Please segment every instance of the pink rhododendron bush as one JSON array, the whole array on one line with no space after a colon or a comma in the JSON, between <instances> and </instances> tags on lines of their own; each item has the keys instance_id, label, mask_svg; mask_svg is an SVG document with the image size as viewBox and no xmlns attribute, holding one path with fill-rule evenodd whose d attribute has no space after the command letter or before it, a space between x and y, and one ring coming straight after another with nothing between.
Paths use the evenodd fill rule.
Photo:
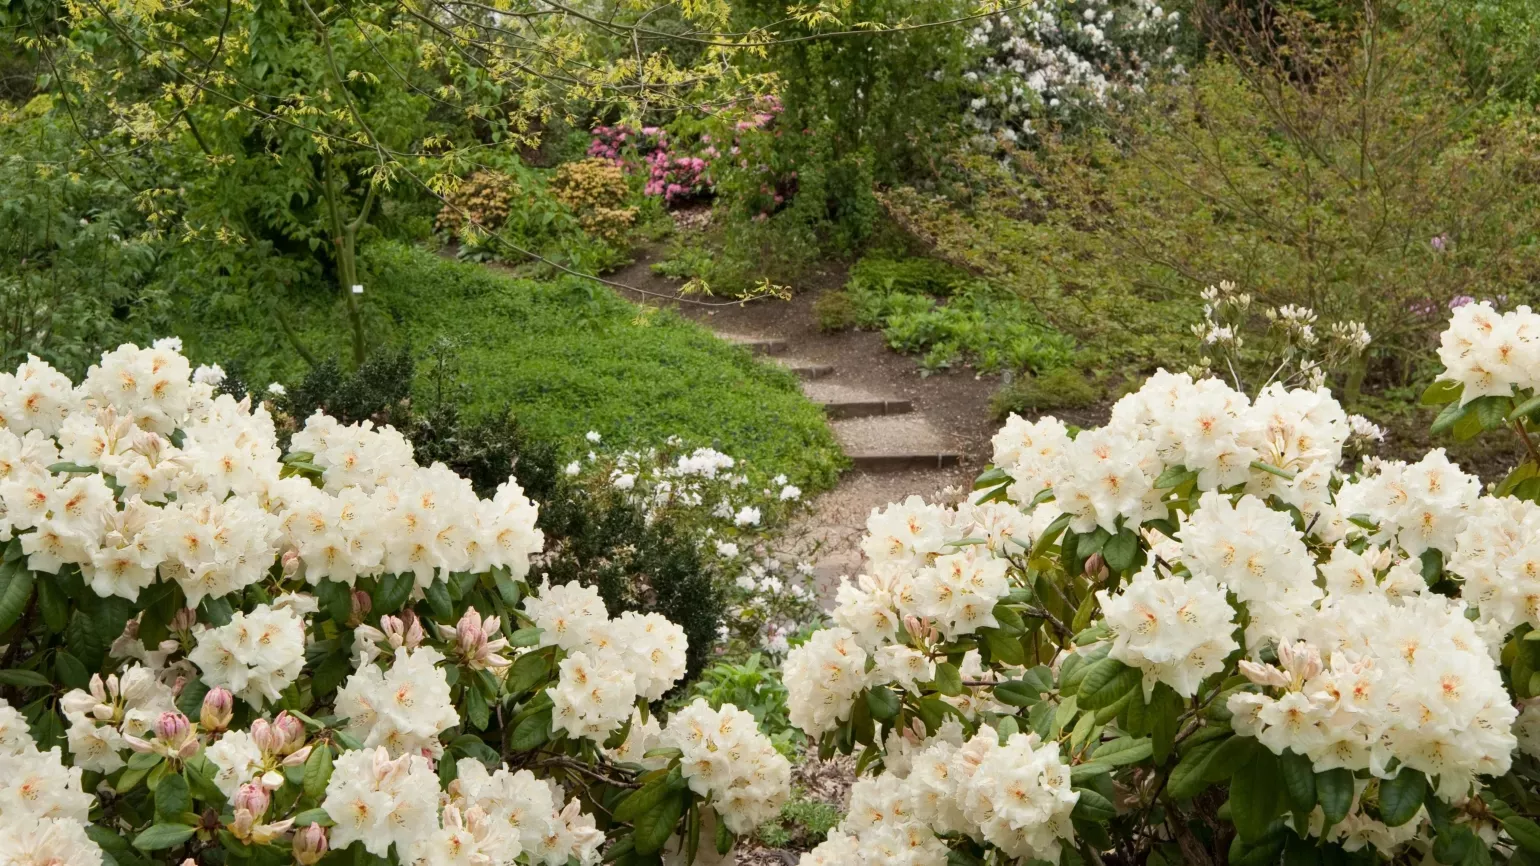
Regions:
<instances>
[{"instance_id":1,"label":"pink rhododendron bush","mask_svg":"<svg viewBox=\"0 0 1540 866\"><path fill-rule=\"evenodd\" d=\"M267 409L214 392L206 370L193 371L174 341L107 352L78 384L34 358L0 379L0 859L2 866L96 866L100 864L546 864L717 862L787 799L790 769L746 711L696 702L663 719L656 710L687 669L684 631L658 614L610 614L594 588L539 581L537 509L511 479L487 500L442 465L420 466L399 432L312 416L282 453Z\"/></svg>"},{"instance_id":2,"label":"pink rhododendron bush","mask_svg":"<svg viewBox=\"0 0 1540 866\"><path fill-rule=\"evenodd\" d=\"M1373 425L1348 415L1325 387L1269 385L1250 396L1217 379L1160 372L1114 406L1106 427L1075 431L1053 418L1011 419L994 439L994 462L969 501L951 508L910 498L871 515L864 573L840 586L831 625L791 652L783 667L792 721L830 753L857 753L859 775L845 820L802 866L1058 863L1540 863L1540 701L1540 490L1533 455L1500 485L1488 489L1436 449L1415 463L1346 458L1344 448L1379 435ZM1464 437L1499 428L1528 442L1540 378L1540 322L1525 309L1504 315L1473 304L1456 312L1439 354L1448 369L1423 402L1449 404L1436 425Z\"/></svg>"}]
</instances>

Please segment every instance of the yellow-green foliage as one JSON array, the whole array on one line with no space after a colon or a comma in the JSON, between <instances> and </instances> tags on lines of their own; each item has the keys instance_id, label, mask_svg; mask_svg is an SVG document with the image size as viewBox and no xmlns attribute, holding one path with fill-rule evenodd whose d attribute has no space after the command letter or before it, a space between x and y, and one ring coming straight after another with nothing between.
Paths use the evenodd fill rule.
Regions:
<instances>
[{"instance_id":1,"label":"yellow-green foliage","mask_svg":"<svg viewBox=\"0 0 1540 866\"><path fill-rule=\"evenodd\" d=\"M559 165L551 187L554 197L574 213L585 232L595 237L612 242L619 242L636 221L639 208L626 205L630 190L620 167L611 161L600 159L588 159Z\"/></svg>"},{"instance_id":2,"label":"yellow-green foliage","mask_svg":"<svg viewBox=\"0 0 1540 866\"><path fill-rule=\"evenodd\" d=\"M489 170L474 172L458 187L445 196L446 202L436 219L436 228L458 236L467 224L489 231L495 231L503 226L509 216L511 199L515 181L504 173Z\"/></svg>"}]
</instances>

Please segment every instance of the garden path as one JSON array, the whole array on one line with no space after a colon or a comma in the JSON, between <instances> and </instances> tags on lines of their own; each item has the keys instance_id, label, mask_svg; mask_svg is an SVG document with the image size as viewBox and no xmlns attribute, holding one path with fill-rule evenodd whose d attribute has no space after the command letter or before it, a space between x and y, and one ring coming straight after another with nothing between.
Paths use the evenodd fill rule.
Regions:
<instances>
[{"instance_id":1,"label":"garden path","mask_svg":"<svg viewBox=\"0 0 1540 866\"><path fill-rule=\"evenodd\" d=\"M959 499L990 456L989 440L997 425L989 415L989 399L997 383L963 368L924 376L915 360L888 350L880 333L851 331L829 334L820 330L812 307L822 293L838 290L845 282L845 267L831 262L811 274L789 301L763 299L726 307L708 307L675 301L678 285L652 272L651 265L661 257L660 250L642 250L635 261L607 278L652 294L618 291L641 303L673 307L681 314L799 375L806 396L824 406L835 434L853 465L836 487L819 496L787 535L818 563L818 580L826 605L831 603L840 575L858 575L861 564L859 542L871 510L916 493L928 499Z\"/></svg>"}]
</instances>

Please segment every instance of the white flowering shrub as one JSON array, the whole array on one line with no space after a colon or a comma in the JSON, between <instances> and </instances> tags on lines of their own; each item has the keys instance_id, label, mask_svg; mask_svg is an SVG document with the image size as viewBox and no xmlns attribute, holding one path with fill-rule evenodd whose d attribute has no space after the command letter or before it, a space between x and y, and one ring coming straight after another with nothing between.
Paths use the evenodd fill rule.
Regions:
<instances>
[{"instance_id":1,"label":"white flowering shrub","mask_svg":"<svg viewBox=\"0 0 1540 866\"><path fill-rule=\"evenodd\" d=\"M342 424L317 412L281 454L268 408L213 393L209 371L194 371L172 340L147 349L125 346L105 354L78 385L34 357L0 383L0 866L179 864L586 864L718 859L786 800L790 767L745 712L695 703L666 720L653 712L685 674L687 645L683 629L658 614L610 614L594 587L537 580L530 570L543 545L535 507L511 479L486 500L441 464L418 466L409 443L392 428Z\"/></svg>"},{"instance_id":2,"label":"white flowering shrub","mask_svg":"<svg viewBox=\"0 0 1540 866\"><path fill-rule=\"evenodd\" d=\"M1116 107L1122 101L1142 93L1153 77L1182 74L1174 43L1182 15L1151 0L1041 0L980 19L965 41L974 58L962 77L975 90L964 116L966 125L986 151L1003 142L1025 145L1047 127L1083 118L1090 112Z\"/></svg>"},{"instance_id":3,"label":"white flowering shrub","mask_svg":"<svg viewBox=\"0 0 1540 866\"><path fill-rule=\"evenodd\" d=\"M620 499L641 509L648 524L665 523L689 536L727 603L719 636L723 650L734 656L760 651L779 656L789 650L789 637L822 617L814 580L814 550L783 530L789 516L802 505L802 491L785 476L753 471L740 460L709 447L692 448L673 436L657 448L604 451L602 433L587 434L592 448L583 459L570 462L564 470L590 500Z\"/></svg>"},{"instance_id":4,"label":"white flowering shrub","mask_svg":"<svg viewBox=\"0 0 1540 866\"><path fill-rule=\"evenodd\" d=\"M832 626L791 652L784 669L792 721L829 753L859 753L859 778L844 823L801 864L1116 863L1533 863L1540 852L1540 651L1540 507L1534 501L1536 466L1528 461L1502 486L1490 491L1436 449L1414 464L1371 459L1345 470L1343 452L1356 427L1328 390L1271 383L1253 398L1215 380L1161 372L1115 405L1105 427L1076 431L1055 419L1011 418L994 439L994 462L969 501L951 507L911 499L872 513L863 575L839 588ZM1428 400L1448 399L1442 427L1506 427L1526 439L1540 381L1540 324L1526 308L1504 315L1476 304L1457 311L1440 351L1448 371Z\"/></svg>"}]
</instances>

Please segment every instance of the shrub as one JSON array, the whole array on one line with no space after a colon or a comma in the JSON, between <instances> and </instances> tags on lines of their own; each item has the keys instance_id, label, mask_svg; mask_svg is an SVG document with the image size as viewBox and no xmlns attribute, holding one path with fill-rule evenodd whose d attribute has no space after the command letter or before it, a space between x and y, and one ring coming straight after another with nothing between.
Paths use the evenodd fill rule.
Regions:
<instances>
[{"instance_id":1,"label":"shrub","mask_svg":"<svg viewBox=\"0 0 1540 866\"><path fill-rule=\"evenodd\" d=\"M827 333L833 333L849 329L857 324L858 320L856 306L850 294L844 290L827 291L819 296L813 305L813 312L818 322L819 329Z\"/></svg>"},{"instance_id":2,"label":"shrub","mask_svg":"<svg viewBox=\"0 0 1540 866\"><path fill-rule=\"evenodd\" d=\"M468 225L476 226L485 231L497 231L503 227L511 211L511 178L500 172L483 170L473 173L446 195L446 201L435 220L435 228L459 237Z\"/></svg>"},{"instance_id":3,"label":"shrub","mask_svg":"<svg viewBox=\"0 0 1540 866\"><path fill-rule=\"evenodd\" d=\"M443 466L422 467L399 432L312 414L283 453L268 409L213 392L213 369L194 370L170 342L148 349L125 346L103 356L78 386L39 360L0 378L0 449L7 475L0 487L5 538L0 577L0 792L7 830L0 853L15 864L181 863L419 863L466 857L472 862L598 863L602 852L622 857L685 856L702 841L721 853L776 814L789 793L789 765L743 710L696 701L665 718L659 702L686 670L687 640L681 627L661 617L611 612L591 587L531 580L531 560L542 548L538 508L510 478L487 500Z\"/></svg>"},{"instance_id":4,"label":"shrub","mask_svg":"<svg viewBox=\"0 0 1540 866\"><path fill-rule=\"evenodd\" d=\"M1376 338L1366 354L1332 380L1347 400L1355 400L1363 382L1377 389L1426 381L1418 367L1446 309L1463 297L1533 301L1527 292L1540 263L1534 243L1536 179L1528 169L1534 115L1527 109L1487 111L1484 96L1467 90L1462 70L1435 36L1444 12L1437 4L1373 4L1369 13L1332 26L1286 11L1268 19L1268 32L1248 13L1225 17L1213 32L1213 59L1195 68L1185 81L1157 87L1105 134L1044 138L1034 150L1013 153L1006 167L980 155L953 162L969 179L952 197L902 191L885 198L897 221L934 242L937 254L1018 293L1039 315L1110 363L1148 373L1158 367L1181 368L1197 359L1184 328L1203 318L1201 289L1232 278L1264 308L1307 307L1329 321L1361 321Z\"/></svg>"},{"instance_id":5,"label":"shrub","mask_svg":"<svg viewBox=\"0 0 1540 866\"><path fill-rule=\"evenodd\" d=\"M931 371L966 360L983 372L1014 371L1046 371L1068 364L1073 352L1073 342L1043 323L1024 301L935 260L865 257L854 266L845 290L858 325L882 330L890 347L899 351L922 354L922 366ZM945 304L939 304L936 296L945 297Z\"/></svg>"},{"instance_id":6,"label":"shrub","mask_svg":"<svg viewBox=\"0 0 1540 866\"><path fill-rule=\"evenodd\" d=\"M997 391L991 399L991 413L1000 420L1012 414L1036 413L1046 409L1075 409L1094 405L1101 397L1101 392L1081 371L1071 368L1060 368L1034 376L1019 377Z\"/></svg>"},{"instance_id":7,"label":"shrub","mask_svg":"<svg viewBox=\"0 0 1540 866\"><path fill-rule=\"evenodd\" d=\"M611 162L603 159L587 159L566 163L558 167L551 189L556 199L575 213L585 232L610 243L619 243L636 221L638 208L626 205L630 191L620 168Z\"/></svg>"},{"instance_id":8,"label":"shrub","mask_svg":"<svg viewBox=\"0 0 1540 866\"><path fill-rule=\"evenodd\" d=\"M843 588L829 627L791 652L783 667L790 720L829 754L862 752L848 816L802 864L877 863L886 839L903 838L914 862L1293 862L1298 858L1365 863L1424 859L1524 863L1538 847L1535 716L1538 609L1521 601L1539 591L1529 528L1540 521L1540 458L1533 453L1505 484L1489 490L1436 449L1415 463L1374 459L1342 471L1344 450L1375 435L1374 426L1345 412L1329 391L1268 385L1252 396L1215 379L1160 372L1113 407L1108 425L1075 433L1055 418L1010 419L994 440L994 466L977 480L971 500L951 507L912 498L872 513L863 548L870 562L858 586ZM1433 426L1462 438L1499 428L1529 439L1540 385L1535 313L1470 304L1457 311L1442 340L1443 375L1423 402L1447 406Z\"/></svg>"},{"instance_id":9,"label":"shrub","mask_svg":"<svg viewBox=\"0 0 1540 866\"><path fill-rule=\"evenodd\" d=\"M787 712L787 692L776 667L765 663L761 655L755 652L740 662L723 660L714 662L689 689L688 700L703 699L714 708L730 704L747 710L753 715L760 730L773 741L787 758L796 758L804 742L801 732L790 724Z\"/></svg>"}]
</instances>

